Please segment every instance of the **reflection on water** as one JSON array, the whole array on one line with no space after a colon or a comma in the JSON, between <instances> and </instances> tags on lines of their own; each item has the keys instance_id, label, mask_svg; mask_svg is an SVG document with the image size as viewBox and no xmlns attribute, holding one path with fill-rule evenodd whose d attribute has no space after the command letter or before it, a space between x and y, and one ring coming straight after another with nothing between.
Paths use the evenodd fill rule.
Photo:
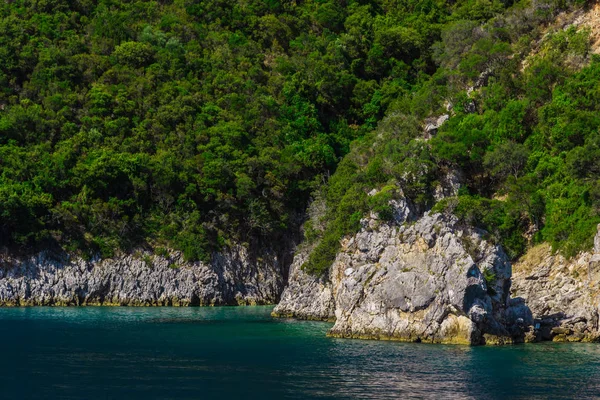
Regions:
<instances>
[{"instance_id":1,"label":"reflection on water","mask_svg":"<svg viewBox=\"0 0 600 400\"><path fill-rule=\"evenodd\" d=\"M341 396L354 395L358 398L397 398L399 393L404 398L442 397L448 399L470 397L469 381L471 377L464 367L472 363L472 354L469 348L463 347L434 346L372 342L361 342L359 347L354 343L347 343L343 340L336 340L332 360L337 360L332 378L336 394Z\"/></svg>"},{"instance_id":2,"label":"reflection on water","mask_svg":"<svg viewBox=\"0 0 600 400\"><path fill-rule=\"evenodd\" d=\"M364 399L428 398L435 399L499 399L594 398L600 394L600 346L591 344L542 344L505 347L468 347L334 339L324 337L331 324L270 319L270 307L225 308L34 308L0 309L0 339L4 345L1 354L0 372L1 398L94 399L120 398L135 399L325 398Z\"/></svg>"}]
</instances>

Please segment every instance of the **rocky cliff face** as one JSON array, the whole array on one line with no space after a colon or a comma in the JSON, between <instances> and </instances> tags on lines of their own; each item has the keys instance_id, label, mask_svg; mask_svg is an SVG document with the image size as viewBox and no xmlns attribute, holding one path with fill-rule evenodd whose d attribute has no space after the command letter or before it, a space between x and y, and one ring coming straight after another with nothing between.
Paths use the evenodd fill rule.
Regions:
<instances>
[{"instance_id":1,"label":"rocky cliff face","mask_svg":"<svg viewBox=\"0 0 600 400\"><path fill-rule=\"evenodd\" d=\"M185 263L178 252L165 257L140 253L125 255L109 259L88 261L66 255L51 255L45 252L26 258L0 257L0 305L129 305L133 306L162 305L184 306L189 305L266 304L276 303L285 283L289 250L278 253L269 250L261 251L261 258L254 257L246 247L238 246L221 253L215 254L211 263Z\"/></svg>"},{"instance_id":2,"label":"rocky cliff face","mask_svg":"<svg viewBox=\"0 0 600 400\"><path fill-rule=\"evenodd\" d=\"M600 230L595 239L594 251L582 253L573 260L565 260L562 256L553 254L548 245L541 245L533 248L520 260L514 264L512 295L523 298L535 318L533 340L576 341L600 341L599 313L600 309Z\"/></svg>"},{"instance_id":3,"label":"rocky cliff face","mask_svg":"<svg viewBox=\"0 0 600 400\"><path fill-rule=\"evenodd\" d=\"M289 284L274 312L274 316L291 316L299 318L335 319L335 324L329 333L331 336L465 344L500 343L522 340L525 329L532 321L531 315L519 300L509 300L511 265L501 248L484 240L482 232L460 225L455 217L439 214L426 215L416 221L409 205L401 201L396 204L396 221L390 223L379 221L374 214L362 221L363 227L359 233L345 241L327 277L318 278L307 275L299 268L308 254L301 252L294 261Z\"/></svg>"},{"instance_id":4,"label":"rocky cliff face","mask_svg":"<svg viewBox=\"0 0 600 400\"><path fill-rule=\"evenodd\" d=\"M329 276L317 276L309 274L303 271L301 267L308 258L313 247L315 246L303 246L297 252L290 268L290 275L288 285L282 295L281 300L274 310L272 315L276 317L286 317L311 320L335 321L335 300L333 292L334 288Z\"/></svg>"}]
</instances>

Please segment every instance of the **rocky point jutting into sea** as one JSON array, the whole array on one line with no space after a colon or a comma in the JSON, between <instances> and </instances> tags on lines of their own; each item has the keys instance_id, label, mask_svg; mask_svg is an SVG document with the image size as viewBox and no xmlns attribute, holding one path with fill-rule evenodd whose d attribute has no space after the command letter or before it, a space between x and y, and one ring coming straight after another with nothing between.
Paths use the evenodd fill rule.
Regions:
<instances>
[{"instance_id":1,"label":"rocky point jutting into sea","mask_svg":"<svg viewBox=\"0 0 600 400\"><path fill-rule=\"evenodd\" d=\"M594 250L569 261L552 253L547 245L534 247L514 265L514 269L501 247L484 239L485 232L462 225L451 215L427 214L416 220L409 204L403 200L395 203L396 217L394 222L381 222L374 214L361 221L362 229L354 236L345 240L332 267L326 275L316 277L308 274L300 268L310 253L310 245L298 252L291 267L289 283L273 313L274 316L336 321L329 334L333 336L441 343L496 344L547 340L564 341L596 341L600 336L598 317L600 298L600 231L596 237Z\"/></svg>"},{"instance_id":2,"label":"rocky point jutting into sea","mask_svg":"<svg viewBox=\"0 0 600 400\"><path fill-rule=\"evenodd\" d=\"M484 232L460 225L457 218L443 214L426 214L418 220L407 201L394 201L395 219L392 223L380 221L375 214L362 220L362 229L353 237L346 239L328 275L318 278L306 274L300 267L304 257L300 254L293 264L289 285L273 315L336 320L330 332L331 336L445 343L475 344L486 343L511 343L522 339L528 326L534 323L531 314L519 299L509 299L511 264L502 248L483 239Z\"/></svg>"}]
</instances>

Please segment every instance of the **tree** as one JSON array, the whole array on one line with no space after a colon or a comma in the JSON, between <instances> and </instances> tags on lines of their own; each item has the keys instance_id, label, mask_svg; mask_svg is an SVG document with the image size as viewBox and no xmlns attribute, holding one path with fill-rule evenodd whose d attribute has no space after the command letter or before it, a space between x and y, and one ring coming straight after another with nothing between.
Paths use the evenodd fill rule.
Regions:
<instances>
[{"instance_id":1,"label":"tree","mask_svg":"<svg viewBox=\"0 0 600 400\"><path fill-rule=\"evenodd\" d=\"M509 176L512 176L516 179L522 171L527 162L529 153L527 149L524 145L510 141L506 141L496 145L492 151L486 153L484 157L483 164L490 175L496 180L501 181L505 179Z\"/></svg>"}]
</instances>

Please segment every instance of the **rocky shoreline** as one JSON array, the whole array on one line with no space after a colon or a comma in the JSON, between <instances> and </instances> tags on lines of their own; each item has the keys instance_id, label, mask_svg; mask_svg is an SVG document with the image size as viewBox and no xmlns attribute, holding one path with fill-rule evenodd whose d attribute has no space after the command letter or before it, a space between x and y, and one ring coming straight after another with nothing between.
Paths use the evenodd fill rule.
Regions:
<instances>
[{"instance_id":1,"label":"rocky shoreline","mask_svg":"<svg viewBox=\"0 0 600 400\"><path fill-rule=\"evenodd\" d=\"M211 263L185 262L177 251L163 257L143 251L107 259L85 260L67 255L43 252L31 257L3 256L0 260L0 306L72 306L93 305L116 306L188 306L277 304L273 312L274 317L329 321L335 323L328 334L335 337L478 345L544 341L600 341L600 231L596 237L594 249L569 261L553 253L547 244L537 246L512 265L501 247L486 240L486 233L462 224L452 215L427 213L419 218L405 200L394 200L395 221L380 221L374 213L361 221L362 229L356 235L345 239L335 261L327 274L320 276L310 275L301 269L315 244L300 244L292 261L292 245L280 252L262 248L259 253L241 245L213 255Z\"/></svg>"},{"instance_id":2,"label":"rocky shoreline","mask_svg":"<svg viewBox=\"0 0 600 400\"><path fill-rule=\"evenodd\" d=\"M300 268L310 253L311 247L301 249L292 263L289 282L278 305L274 309L273 316L335 321L329 336L419 342L470 344L501 344L543 341L600 341L599 313L600 307L600 225L594 249L571 260L553 254L548 245L534 247L512 266L501 247L485 240L485 232L461 225L454 216L431 213L417 219L408 204L400 202L394 206L401 217L392 222L381 222L374 214L363 220L361 232L343 242L342 248L328 274L318 277L309 275Z\"/></svg>"},{"instance_id":3,"label":"rocky shoreline","mask_svg":"<svg viewBox=\"0 0 600 400\"><path fill-rule=\"evenodd\" d=\"M521 297L535 318L535 337L531 340L540 341L547 340L573 342L593 342L600 341L599 313L600 309L600 231L595 239L594 251L581 253L570 261L563 257L552 253L549 245L545 244L530 249L526 255L513 265L513 276L512 295Z\"/></svg>"},{"instance_id":4,"label":"rocky shoreline","mask_svg":"<svg viewBox=\"0 0 600 400\"><path fill-rule=\"evenodd\" d=\"M284 287L287 267L291 258L290 250L277 252L263 248L259 259L247 247L237 246L224 252L214 254L210 263L194 262L185 262L181 254L174 252L166 256L153 255L148 252L139 252L117 256L113 258L88 260L63 254L43 252L31 257L4 257L0 259L0 306L61 305L178 306L209 305L240 305L273 304L277 302Z\"/></svg>"}]
</instances>

